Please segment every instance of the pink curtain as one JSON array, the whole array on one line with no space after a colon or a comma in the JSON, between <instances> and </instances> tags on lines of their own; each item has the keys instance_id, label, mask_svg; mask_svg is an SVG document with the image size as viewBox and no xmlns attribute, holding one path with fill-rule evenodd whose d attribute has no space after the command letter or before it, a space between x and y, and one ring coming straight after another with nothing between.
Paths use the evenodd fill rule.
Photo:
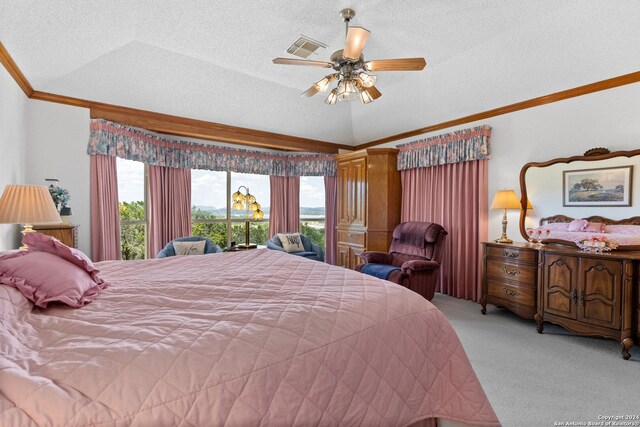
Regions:
<instances>
[{"instance_id":1,"label":"pink curtain","mask_svg":"<svg viewBox=\"0 0 640 427\"><path fill-rule=\"evenodd\" d=\"M270 176L270 207L269 230L269 236L273 236L278 233L299 231L299 218L300 204L299 200L300 186L300 177Z\"/></svg>"},{"instance_id":2,"label":"pink curtain","mask_svg":"<svg viewBox=\"0 0 640 427\"><path fill-rule=\"evenodd\" d=\"M153 257L169 242L176 238L190 236L192 232L191 227L191 169L177 168L149 165L148 170L149 192L149 228L148 235L149 255Z\"/></svg>"},{"instance_id":3,"label":"pink curtain","mask_svg":"<svg viewBox=\"0 0 640 427\"><path fill-rule=\"evenodd\" d=\"M121 259L120 233L118 187L117 181L116 158L97 154L90 156L90 198L92 257L93 261L116 260Z\"/></svg>"},{"instance_id":4,"label":"pink curtain","mask_svg":"<svg viewBox=\"0 0 640 427\"><path fill-rule=\"evenodd\" d=\"M325 262L335 265L336 261L336 248L337 236L336 232L337 218L337 176L324 176L325 194Z\"/></svg>"},{"instance_id":5,"label":"pink curtain","mask_svg":"<svg viewBox=\"0 0 640 427\"><path fill-rule=\"evenodd\" d=\"M481 273L481 242L486 241L488 233L488 207L487 160L477 160L437 166L404 170L401 174L403 191L402 198L402 221L427 221L441 224L448 232L442 265L440 292L457 297L477 301L480 295Z\"/></svg>"}]
</instances>

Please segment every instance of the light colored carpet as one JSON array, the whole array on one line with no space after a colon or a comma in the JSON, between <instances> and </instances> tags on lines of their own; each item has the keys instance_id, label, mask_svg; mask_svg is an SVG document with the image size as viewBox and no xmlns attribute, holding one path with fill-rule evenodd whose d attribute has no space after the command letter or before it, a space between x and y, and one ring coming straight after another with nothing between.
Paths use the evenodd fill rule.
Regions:
<instances>
[{"instance_id":1,"label":"light colored carpet","mask_svg":"<svg viewBox=\"0 0 640 427\"><path fill-rule=\"evenodd\" d=\"M480 314L480 304L451 297L437 293L432 302L445 314L456 330L477 375L498 417L504 426L552 426L567 422L592 423L602 421L598 416L635 415L640 417L640 352L637 346L633 347L630 361L622 360L619 342L608 339L576 336L558 326L546 323L543 334L537 334L535 322L523 319L507 310L488 305L486 316ZM640 420L635 420L635 424L626 424L640 426Z\"/></svg>"}]
</instances>

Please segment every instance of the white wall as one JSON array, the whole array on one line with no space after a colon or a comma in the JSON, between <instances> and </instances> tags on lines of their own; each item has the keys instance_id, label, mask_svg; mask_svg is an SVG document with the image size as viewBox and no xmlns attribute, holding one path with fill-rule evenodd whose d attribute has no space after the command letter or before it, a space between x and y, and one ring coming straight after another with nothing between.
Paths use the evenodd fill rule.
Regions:
<instances>
[{"instance_id":1,"label":"white wall","mask_svg":"<svg viewBox=\"0 0 640 427\"><path fill-rule=\"evenodd\" d=\"M25 177L25 148L27 143L26 126L26 111L27 97L4 68L0 66L0 191L4 190L5 186L9 184L23 184ZM19 225L0 224L0 250L18 248L20 240Z\"/></svg>"},{"instance_id":2,"label":"white wall","mask_svg":"<svg viewBox=\"0 0 640 427\"><path fill-rule=\"evenodd\" d=\"M612 151L636 149L640 148L640 84L637 83L500 116L447 129L426 135L425 137L486 124L492 126L491 145L492 158L489 163L489 204L498 189L514 189L519 196L519 170L528 162L543 161L558 157L581 155L589 148L604 147ZM489 239L500 237L502 211L489 211ZM514 240L523 241L518 229L519 211L508 211L508 236ZM624 215L611 211L609 217L626 217L629 210L635 210L637 216L640 201L635 197L632 209L627 209ZM420 139L419 136L385 145L391 146ZM588 216L588 212L575 216ZM640 185L637 181L633 186Z\"/></svg>"},{"instance_id":3,"label":"white wall","mask_svg":"<svg viewBox=\"0 0 640 427\"><path fill-rule=\"evenodd\" d=\"M89 135L90 118L88 109L81 108L41 101L30 100L27 115L28 137L26 181L30 184L46 185L45 178L58 178L60 186L68 190L71 198L69 205L72 210L72 223L79 225L79 249L90 255L91 251L90 236L90 210L89 157L86 152Z\"/></svg>"}]
</instances>

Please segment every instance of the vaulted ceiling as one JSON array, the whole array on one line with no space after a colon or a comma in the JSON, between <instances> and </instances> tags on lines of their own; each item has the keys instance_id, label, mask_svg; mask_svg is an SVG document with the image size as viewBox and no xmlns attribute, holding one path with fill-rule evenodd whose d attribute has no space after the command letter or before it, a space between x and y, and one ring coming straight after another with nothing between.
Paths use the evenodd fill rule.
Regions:
<instances>
[{"instance_id":1,"label":"vaulted ceiling","mask_svg":"<svg viewBox=\"0 0 640 427\"><path fill-rule=\"evenodd\" d=\"M491 0L319 1L114 0L16 1L0 0L0 39L33 86L42 91L169 114L350 145L356 145L398 133L628 73L640 70L640 3L636 0L607 1L597 0ZM384 96L367 106L356 102L325 106L323 94L304 99L298 95L327 73L325 69L272 65L271 58L287 56L286 49L302 34L329 45L310 59L327 60L333 51L343 48L345 27L337 13L346 6L357 10L353 23L372 31L364 52L365 60L424 56L428 64L423 72L379 72L377 86Z\"/></svg>"}]
</instances>

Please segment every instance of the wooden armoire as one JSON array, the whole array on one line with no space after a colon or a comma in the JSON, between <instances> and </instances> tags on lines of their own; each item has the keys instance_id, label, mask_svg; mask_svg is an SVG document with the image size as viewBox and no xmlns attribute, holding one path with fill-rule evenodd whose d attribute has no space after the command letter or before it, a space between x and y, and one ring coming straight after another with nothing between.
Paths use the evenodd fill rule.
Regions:
<instances>
[{"instance_id":1,"label":"wooden armoire","mask_svg":"<svg viewBox=\"0 0 640 427\"><path fill-rule=\"evenodd\" d=\"M338 164L337 183L338 187L337 202L337 265L352 269L360 262L360 254L365 251L388 251L394 229L400 222L401 198L401 188L400 175L397 169L397 156L398 150L390 148L372 148L351 153L335 155Z\"/></svg>"}]
</instances>

